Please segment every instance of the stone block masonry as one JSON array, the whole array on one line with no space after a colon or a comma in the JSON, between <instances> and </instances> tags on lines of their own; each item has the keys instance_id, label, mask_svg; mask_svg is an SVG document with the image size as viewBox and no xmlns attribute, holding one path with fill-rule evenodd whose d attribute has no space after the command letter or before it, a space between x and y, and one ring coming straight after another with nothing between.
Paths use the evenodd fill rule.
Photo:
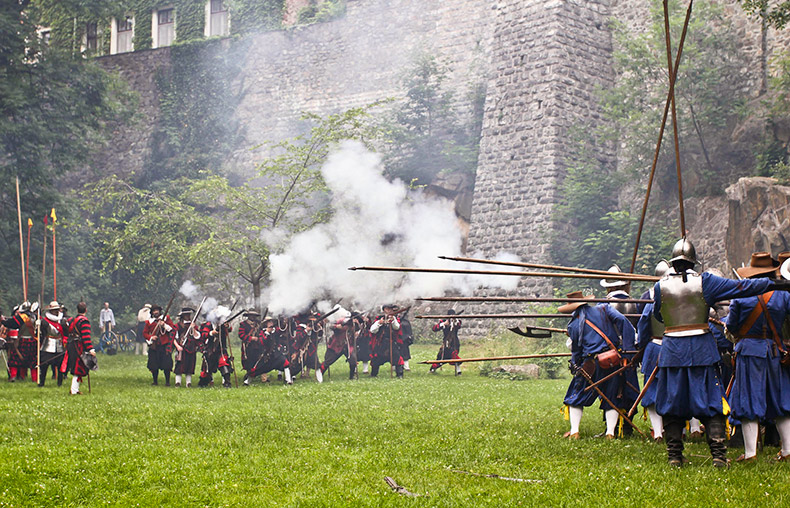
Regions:
<instances>
[{"instance_id":1,"label":"stone block masonry","mask_svg":"<svg viewBox=\"0 0 790 508\"><path fill-rule=\"evenodd\" d=\"M593 124L600 119L601 112L595 99L595 88L610 86L613 78L610 62L611 38L606 26L610 11L608 1L537 1L509 0L499 3L493 27L490 68L480 153L468 243L468 252L491 258L501 252L512 252L528 262L547 262L548 237L555 225L552 220L553 209L559 198L555 189L573 149L570 133L573 127ZM525 278L520 283L517 293L522 296L548 295L553 284L549 279ZM488 332L492 322L469 323L467 333L480 334ZM606 162L614 164L614 147L602 146L598 155ZM496 305L497 312L518 312L523 305ZM493 312L490 305L480 305L469 313Z\"/></svg>"}]
</instances>

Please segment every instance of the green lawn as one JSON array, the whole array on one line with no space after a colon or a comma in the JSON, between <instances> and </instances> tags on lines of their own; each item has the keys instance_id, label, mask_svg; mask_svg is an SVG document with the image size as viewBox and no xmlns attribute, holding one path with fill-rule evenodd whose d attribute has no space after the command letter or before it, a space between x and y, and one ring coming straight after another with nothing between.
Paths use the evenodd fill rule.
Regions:
<instances>
[{"instance_id":1,"label":"green lawn","mask_svg":"<svg viewBox=\"0 0 790 508\"><path fill-rule=\"evenodd\" d=\"M790 465L767 462L776 449L764 450L757 464L720 471L711 467L706 445L694 442L686 448L693 465L677 471L666 466L664 449L636 438L609 442L591 437L603 429L600 410L588 410L582 422L582 440L570 443L559 436L568 428L559 410L568 380L509 381L478 376L477 364L466 364L462 377L454 377L451 367L429 376L427 366L414 364L404 380L391 379L385 367L378 379L348 380L347 365L339 360L332 375L323 385L301 378L290 388L275 382L236 389L212 388L178 389L152 386L143 358L122 354L112 357L100 356L100 370L92 376L93 394L70 398L66 386L38 388L31 383L1 383L0 506L91 506L103 504L123 506L576 506L712 506L730 501L735 506L783 506L790 501L787 484ZM393 492L383 480L386 475L421 497L411 498ZM529 483L459 474L452 469L540 481ZM415 346L416 360L432 357L436 346Z\"/></svg>"}]
</instances>

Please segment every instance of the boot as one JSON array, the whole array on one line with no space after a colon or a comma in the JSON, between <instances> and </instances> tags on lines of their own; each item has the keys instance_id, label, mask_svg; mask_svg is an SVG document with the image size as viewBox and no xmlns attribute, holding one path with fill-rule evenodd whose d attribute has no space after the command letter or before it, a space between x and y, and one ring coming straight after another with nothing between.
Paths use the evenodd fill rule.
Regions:
<instances>
[{"instance_id":1,"label":"boot","mask_svg":"<svg viewBox=\"0 0 790 508\"><path fill-rule=\"evenodd\" d=\"M158 385L158 370L156 371L151 371L152 373L153 380L152 385Z\"/></svg>"},{"instance_id":2,"label":"boot","mask_svg":"<svg viewBox=\"0 0 790 508\"><path fill-rule=\"evenodd\" d=\"M667 415L663 419L664 428L663 431L666 444L669 465L675 467L681 467L687 461L683 456L683 442L682 435L685 424L683 419Z\"/></svg>"},{"instance_id":3,"label":"boot","mask_svg":"<svg viewBox=\"0 0 790 508\"><path fill-rule=\"evenodd\" d=\"M381 367L377 364L372 364L370 370L370 377L377 377L379 372L379 367Z\"/></svg>"},{"instance_id":4,"label":"boot","mask_svg":"<svg viewBox=\"0 0 790 508\"><path fill-rule=\"evenodd\" d=\"M395 372L396 370L396 378L403 378L404 376L404 365L396 365Z\"/></svg>"},{"instance_id":5,"label":"boot","mask_svg":"<svg viewBox=\"0 0 790 508\"><path fill-rule=\"evenodd\" d=\"M719 468L725 468L729 466L729 462L727 457L725 415L716 415L704 423L707 435L707 440L711 453L713 461L713 466Z\"/></svg>"}]
</instances>

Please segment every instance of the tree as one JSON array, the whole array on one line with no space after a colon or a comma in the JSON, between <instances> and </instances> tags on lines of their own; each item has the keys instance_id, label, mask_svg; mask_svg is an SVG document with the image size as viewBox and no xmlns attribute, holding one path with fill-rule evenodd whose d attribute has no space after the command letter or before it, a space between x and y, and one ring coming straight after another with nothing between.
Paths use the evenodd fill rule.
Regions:
<instances>
[{"instance_id":1,"label":"tree","mask_svg":"<svg viewBox=\"0 0 790 508\"><path fill-rule=\"evenodd\" d=\"M322 118L308 113L302 118L315 124L308 133L270 147L275 154L260 163L253 178L239 185L232 185L229 179L218 174L206 173L194 180L177 179L165 190L138 189L112 176L91 187L90 192L103 197L98 202L86 206L96 217L96 235L102 246L101 255L105 272L145 273L144 279L148 283L180 277L187 269L198 282L213 282L228 290L236 288L240 280L250 285L253 299L257 304L269 270L268 256L291 235L311 227L327 217L326 187L319 171L332 146L343 139L355 139L371 143L379 132L370 123L370 105Z\"/></svg>"},{"instance_id":2,"label":"tree","mask_svg":"<svg viewBox=\"0 0 790 508\"><path fill-rule=\"evenodd\" d=\"M733 142L733 132L746 110L748 91L744 86L746 65L738 47L738 39L718 5L706 1L695 3L685 42L675 90L684 184L700 193L719 192L733 179L748 173L754 161L748 143ZM616 85L602 94L608 129L603 133L610 139L617 139L620 147L620 163L630 176L646 182L654 154L658 131L668 88L668 78L662 3L655 0L651 9L651 23L644 33L634 33L621 23L615 23L614 32L616 47L613 56L618 79ZM673 192L677 186L674 166L675 162L670 118L667 125L662 152L657 169L659 191ZM669 1L669 8L673 55L676 54L685 15L685 8L679 1Z\"/></svg>"},{"instance_id":3,"label":"tree","mask_svg":"<svg viewBox=\"0 0 790 508\"><path fill-rule=\"evenodd\" d=\"M482 103L485 91L478 86L474 87L467 98L471 109L471 121L467 124L460 120L456 110L457 106L454 94L445 87L450 70L446 63L429 54L421 54L404 75L402 83L405 90L405 100L394 112L394 118L390 124L392 143L387 163L387 173L408 182L415 180L420 184L428 184L441 172L465 171L473 174L476 170L482 124Z\"/></svg>"},{"instance_id":4,"label":"tree","mask_svg":"<svg viewBox=\"0 0 790 508\"><path fill-rule=\"evenodd\" d=\"M739 0L744 10L751 15L756 15L762 17L769 24L773 26L777 29L783 29L790 20L790 1L786 0L778 2L771 2L768 0Z\"/></svg>"},{"instance_id":5,"label":"tree","mask_svg":"<svg viewBox=\"0 0 790 508\"><path fill-rule=\"evenodd\" d=\"M128 118L133 100L120 81L92 62L74 55L70 47L65 48L38 36L37 27L48 26L48 17L56 6L80 6L99 2L69 0L64 2L19 0L3 2L0 11L0 215L0 245L9 253L18 254L18 236L16 222L15 176L20 178L23 221L28 217L33 218L37 228L52 207L60 207L68 193L68 176L84 169L96 147L104 143L114 123ZM19 299L21 283L18 266L4 264L0 268L2 272L0 290L7 295L14 293L13 300ZM31 264L40 259L36 254L37 249L31 249Z\"/></svg>"}]
</instances>

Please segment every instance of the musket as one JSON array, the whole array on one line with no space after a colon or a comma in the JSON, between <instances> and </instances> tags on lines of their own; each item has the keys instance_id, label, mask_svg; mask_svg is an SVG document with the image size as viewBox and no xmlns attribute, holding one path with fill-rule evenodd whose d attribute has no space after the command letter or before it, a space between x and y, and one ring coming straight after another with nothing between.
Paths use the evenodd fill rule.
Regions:
<instances>
[{"instance_id":1,"label":"musket","mask_svg":"<svg viewBox=\"0 0 790 508\"><path fill-rule=\"evenodd\" d=\"M494 260L475 258L458 257L438 256L439 259L463 262L507 266L523 267L527 268L544 269L599 275L606 275L608 279L619 280L621 279L626 280L632 277L642 277L642 275L628 272L613 273L605 270L589 269L577 267L571 267L556 265L519 262L513 262Z\"/></svg>"},{"instance_id":2,"label":"musket","mask_svg":"<svg viewBox=\"0 0 790 508\"><path fill-rule=\"evenodd\" d=\"M225 334L225 340L228 350L228 356L233 370L235 387L238 388L238 382L234 359L232 352L231 339L227 331L223 332L226 324L243 312L243 310L220 323L219 328L220 355L222 354L222 335ZM237 298L231 308L230 313L234 310L239 301L239 298Z\"/></svg>"},{"instance_id":3,"label":"musket","mask_svg":"<svg viewBox=\"0 0 790 508\"><path fill-rule=\"evenodd\" d=\"M619 273L614 278L612 273L608 272L608 275L580 273L531 272L527 271L491 271L459 269L422 268L412 267L354 266L347 269L355 272L356 270L366 271L404 272L413 273L437 273L471 275L485 275L508 276L531 277L566 278L591 279L597 280L618 278L623 280L656 282L661 279L657 276L639 275L630 275L626 277L621 277Z\"/></svg>"},{"instance_id":4,"label":"musket","mask_svg":"<svg viewBox=\"0 0 790 508\"><path fill-rule=\"evenodd\" d=\"M555 314L471 314L466 316L467 319L515 319L538 318L573 318L572 314L557 313ZM456 315L416 315L415 318L420 319L448 319ZM641 314L624 314L625 317L641 317Z\"/></svg>"},{"instance_id":5,"label":"musket","mask_svg":"<svg viewBox=\"0 0 790 508\"><path fill-rule=\"evenodd\" d=\"M165 317L166 318L174 300L179 290L175 290L172 295L164 311L160 316L159 322L154 330L153 335L160 336L161 327L164 322Z\"/></svg>"},{"instance_id":6,"label":"musket","mask_svg":"<svg viewBox=\"0 0 790 508\"><path fill-rule=\"evenodd\" d=\"M188 340L190 335L194 329L195 324L200 314L200 311L207 298L208 297L204 297L196 312L191 321L189 326L186 331L183 335L183 337L179 337L182 341L175 343L183 349L181 350L176 352L179 360L183 357L183 350Z\"/></svg>"},{"instance_id":7,"label":"musket","mask_svg":"<svg viewBox=\"0 0 790 508\"><path fill-rule=\"evenodd\" d=\"M433 364L456 363L491 361L525 359L543 358L564 357L570 357L573 353L548 353L546 354L512 355L510 356L486 357L469 358L463 359L431 360L418 362L421 364Z\"/></svg>"},{"instance_id":8,"label":"musket","mask_svg":"<svg viewBox=\"0 0 790 508\"><path fill-rule=\"evenodd\" d=\"M422 297L415 300L422 301L453 302L524 302L551 303L555 302L562 303L575 303L579 302L602 303L610 303L614 300L611 298L560 298L538 297ZM626 299L617 299L616 303L654 303L653 299L641 299L630 298Z\"/></svg>"}]
</instances>

